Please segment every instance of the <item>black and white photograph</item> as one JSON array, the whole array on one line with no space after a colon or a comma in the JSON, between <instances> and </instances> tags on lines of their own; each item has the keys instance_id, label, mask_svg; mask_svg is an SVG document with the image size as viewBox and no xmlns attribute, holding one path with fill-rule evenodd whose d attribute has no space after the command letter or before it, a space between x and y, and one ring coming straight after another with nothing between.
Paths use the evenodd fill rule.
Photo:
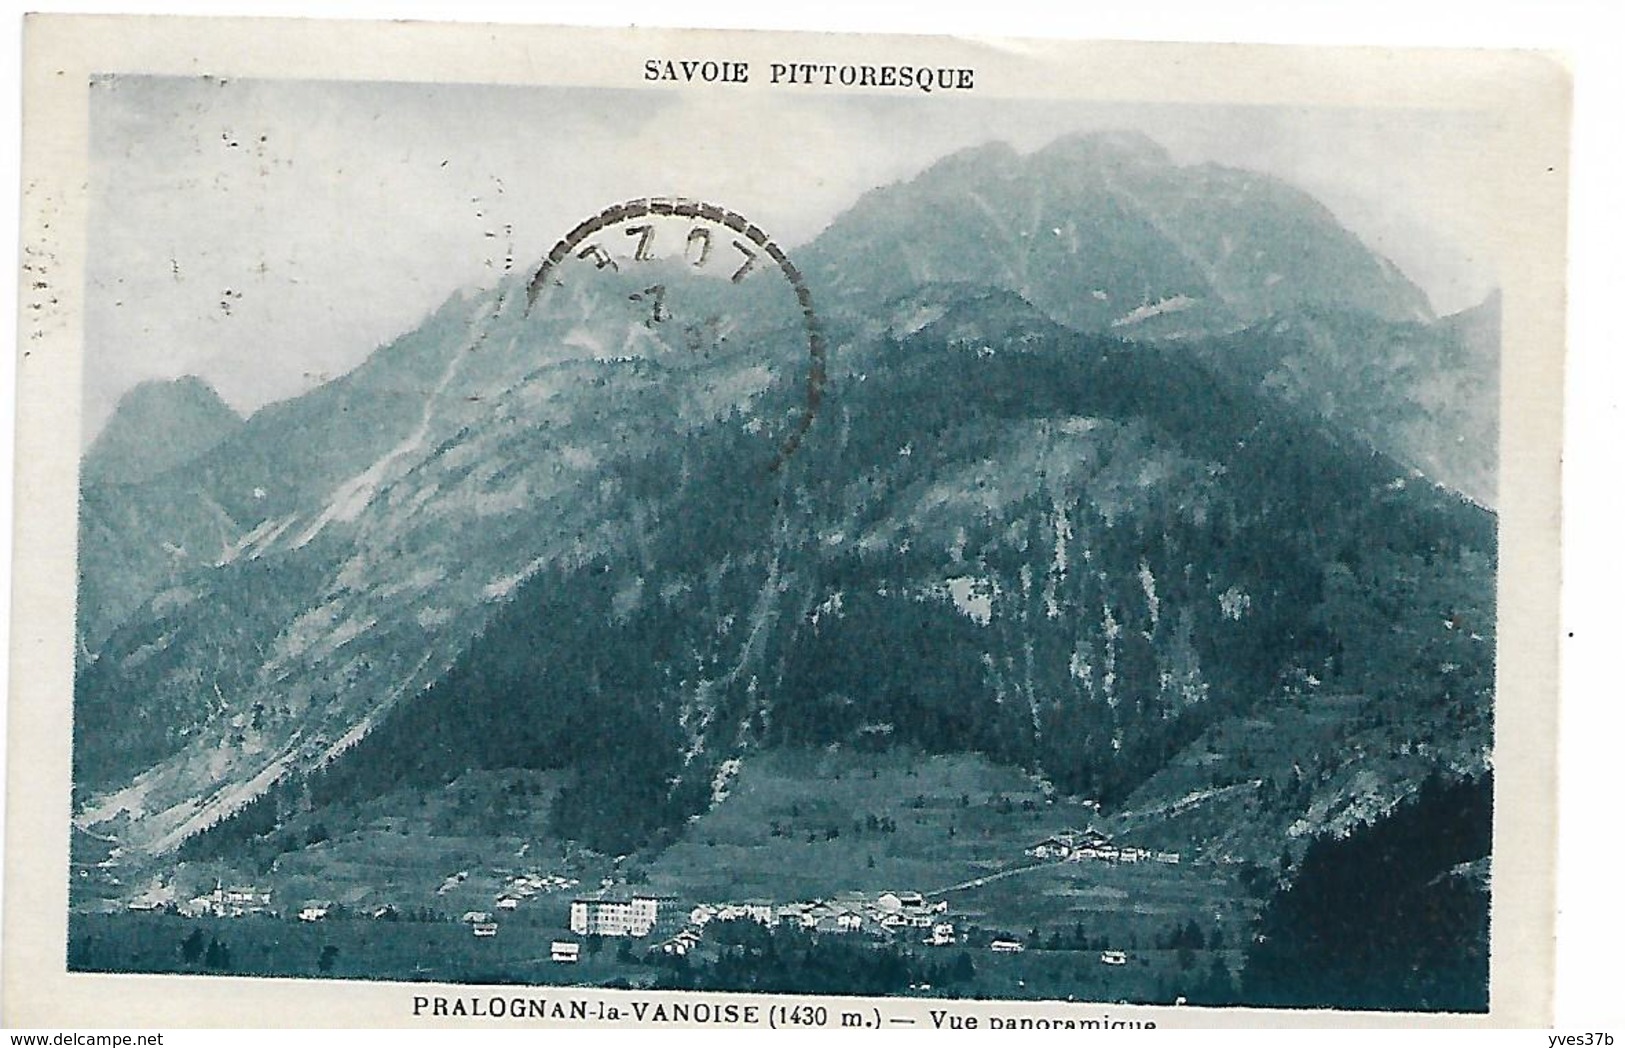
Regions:
<instances>
[{"instance_id":1,"label":"black and white photograph","mask_svg":"<svg viewBox=\"0 0 1625 1048\"><path fill-rule=\"evenodd\" d=\"M708 1022L716 1009L757 1007L779 1025L876 1027L970 1013L1035 1028L1155 1027L1171 1008L1216 1024L1247 1009L1538 1023L1548 1006L1551 867L1527 856L1553 805L1556 418L1561 366L1562 190L1533 176L1566 160L1567 73L1537 54L1216 53L1051 46L1030 54L916 38L524 29L532 49L518 74L445 26L374 26L384 48L352 72L324 50L272 69L243 35L302 40L310 26L140 22L155 58L82 67L76 170L24 202L22 338L74 407L34 410L24 360L18 465L32 423L57 457L15 567L59 587L39 608L33 687L12 690L11 791L39 746L40 908L19 919L8 874L7 981L147 976L203 999L258 985L374 990L393 1021ZM101 40L119 21L58 19L29 41L53 62L83 27ZM1138 72L1114 90L1057 71L1089 64ZM14 714L29 701L54 719L34 732Z\"/></svg>"}]
</instances>

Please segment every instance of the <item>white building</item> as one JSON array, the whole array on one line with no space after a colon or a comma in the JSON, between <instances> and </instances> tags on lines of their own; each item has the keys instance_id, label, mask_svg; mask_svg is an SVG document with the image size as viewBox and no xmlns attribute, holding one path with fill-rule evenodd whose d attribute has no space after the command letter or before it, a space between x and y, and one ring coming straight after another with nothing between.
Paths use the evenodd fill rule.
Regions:
<instances>
[{"instance_id":1,"label":"white building","mask_svg":"<svg viewBox=\"0 0 1625 1048\"><path fill-rule=\"evenodd\" d=\"M701 938L700 932L692 928L685 928L676 935L652 947L650 951L657 951L667 955L684 956L700 944Z\"/></svg>"},{"instance_id":2,"label":"white building","mask_svg":"<svg viewBox=\"0 0 1625 1048\"><path fill-rule=\"evenodd\" d=\"M269 912L271 893L249 886L224 887L218 880L212 892L194 898L182 907L182 912L190 916L239 917Z\"/></svg>"},{"instance_id":3,"label":"white building","mask_svg":"<svg viewBox=\"0 0 1625 1048\"><path fill-rule=\"evenodd\" d=\"M894 928L900 927L930 928L934 922L933 915L947 912L946 900L933 903L925 899L919 892L903 892L885 892L877 898L874 905L879 921L885 926Z\"/></svg>"},{"instance_id":4,"label":"white building","mask_svg":"<svg viewBox=\"0 0 1625 1048\"><path fill-rule=\"evenodd\" d=\"M228 914L238 916L251 912L261 912L269 908L272 893L250 886L241 886L222 888L217 886L216 895L220 907Z\"/></svg>"},{"instance_id":5,"label":"white building","mask_svg":"<svg viewBox=\"0 0 1625 1048\"><path fill-rule=\"evenodd\" d=\"M1050 837L1024 850L1025 854L1042 860L1057 859L1063 859L1071 854L1071 847L1055 837Z\"/></svg>"},{"instance_id":6,"label":"white building","mask_svg":"<svg viewBox=\"0 0 1625 1048\"><path fill-rule=\"evenodd\" d=\"M572 932L581 935L624 936L643 937L650 933L658 920L660 900L652 896L636 896L628 899L592 898L572 900L570 911L570 927Z\"/></svg>"},{"instance_id":7,"label":"white building","mask_svg":"<svg viewBox=\"0 0 1625 1048\"><path fill-rule=\"evenodd\" d=\"M749 900L738 903L724 903L716 908L715 919L724 921L741 920L752 920L765 925L771 925L774 920L774 906L770 901L760 900Z\"/></svg>"},{"instance_id":8,"label":"white building","mask_svg":"<svg viewBox=\"0 0 1625 1048\"><path fill-rule=\"evenodd\" d=\"M1109 838L1099 831L1091 829L1082 831L1067 830L1055 834L1025 849L1025 854L1044 860L1066 860L1080 857L1092 857L1092 852L1109 844Z\"/></svg>"},{"instance_id":9,"label":"white building","mask_svg":"<svg viewBox=\"0 0 1625 1048\"><path fill-rule=\"evenodd\" d=\"M881 911L894 913L917 912L924 912L926 904L919 892L884 892L876 900L876 905Z\"/></svg>"}]
</instances>

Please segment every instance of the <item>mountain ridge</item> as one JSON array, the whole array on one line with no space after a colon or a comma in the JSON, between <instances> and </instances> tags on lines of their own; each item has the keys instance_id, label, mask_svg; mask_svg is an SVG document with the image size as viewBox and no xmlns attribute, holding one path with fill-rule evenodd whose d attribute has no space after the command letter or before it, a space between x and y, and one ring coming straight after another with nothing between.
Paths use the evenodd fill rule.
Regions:
<instances>
[{"instance_id":1,"label":"mountain ridge","mask_svg":"<svg viewBox=\"0 0 1625 1048\"><path fill-rule=\"evenodd\" d=\"M97 483L128 484L144 482L196 459L236 432L244 421L206 381L194 374L170 380L151 380L137 384L120 397L112 415L81 457L81 474L86 481Z\"/></svg>"},{"instance_id":2,"label":"mountain ridge","mask_svg":"<svg viewBox=\"0 0 1625 1048\"><path fill-rule=\"evenodd\" d=\"M1187 296L1197 303L1208 332L1256 321L1291 306L1336 303L1386 319L1433 320L1426 296L1391 263L1366 247L1310 195L1270 176L1211 164L1180 166L1151 138L1134 132L1102 132L1065 136L1027 155L1018 154L1006 144L973 147L951 154L908 181L872 190L840 215L802 253L802 266L827 288L873 301L949 275L1015 291L1058 320L1081 330L1098 330L1161 297Z\"/></svg>"}]
</instances>

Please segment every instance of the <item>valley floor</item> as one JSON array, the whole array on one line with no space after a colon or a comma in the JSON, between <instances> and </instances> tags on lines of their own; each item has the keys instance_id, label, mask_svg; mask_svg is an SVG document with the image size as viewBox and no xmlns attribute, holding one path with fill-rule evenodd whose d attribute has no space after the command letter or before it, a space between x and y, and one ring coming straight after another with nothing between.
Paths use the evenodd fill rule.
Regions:
<instances>
[{"instance_id":1,"label":"valley floor","mask_svg":"<svg viewBox=\"0 0 1625 1048\"><path fill-rule=\"evenodd\" d=\"M761 991L1163 1002L1186 999L1230 1003L1257 907L1232 865L1202 862L1060 861L1027 853L1049 835L1109 824L1087 803L1057 797L1046 783L973 755L783 751L758 755L717 786L718 802L656 855L604 856L550 838L545 814L559 783L544 772L471 772L444 789L399 791L346 810L316 808L278 827L283 843L310 842L272 855L246 845L228 858L192 859L164 871L121 869L117 860L82 864L70 929L70 965L78 970L205 973L418 981L693 987ZM860 910L886 892L919 893L933 913L925 926L813 932L789 920L770 931L746 919L709 921L683 957L658 948L688 925L694 908L825 902ZM642 938L571 934L569 901L589 895L658 897L661 921ZM265 912L228 918L195 903L217 885L249 885L271 896ZM581 945L575 963L552 960L555 941ZM468 918L476 914L496 930L477 937Z\"/></svg>"}]
</instances>

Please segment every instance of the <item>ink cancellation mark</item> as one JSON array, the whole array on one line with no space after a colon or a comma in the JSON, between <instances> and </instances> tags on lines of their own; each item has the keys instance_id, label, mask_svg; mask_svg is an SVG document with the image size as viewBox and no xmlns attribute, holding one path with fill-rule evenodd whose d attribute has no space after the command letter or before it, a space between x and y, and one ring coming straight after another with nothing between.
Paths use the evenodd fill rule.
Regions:
<instances>
[{"instance_id":1,"label":"ink cancellation mark","mask_svg":"<svg viewBox=\"0 0 1625 1048\"><path fill-rule=\"evenodd\" d=\"M827 376L825 343L811 296L803 276L782 249L758 226L736 212L706 202L679 197L648 197L612 205L579 223L554 245L525 288L527 317L548 289L559 285L561 267L573 258L592 265L597 270L619 271L622 265L654 261L658 256L656 219L688 222L681 246L681 258L696 272L723 277L730 285L739 285L754 273L775 265L793 292L807 340L809 363L804 406L774 455L768 471L775 472L800 446L820 406ZM629 296L647 305L650 323L663 323L671 319L664 288L656 283ZM620 257L604 245L609 238L599 236L620 227L628 239Z\"/></svg>"}]
</instances>

